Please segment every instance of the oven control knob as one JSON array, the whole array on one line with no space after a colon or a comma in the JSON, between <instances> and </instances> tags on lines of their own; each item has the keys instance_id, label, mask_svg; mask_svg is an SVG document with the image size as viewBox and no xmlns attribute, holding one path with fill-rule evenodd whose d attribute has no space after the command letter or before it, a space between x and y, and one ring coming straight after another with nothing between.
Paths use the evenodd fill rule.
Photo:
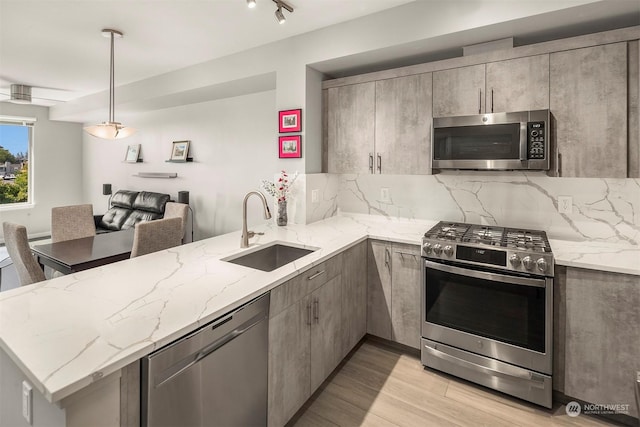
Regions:
<instances>
[{"instance_id":1,"label":"oven control knob","mask_svg":"<svg viewBox=\"0 0 640 427\"><path fill-rule=\"evenodd\" d=\"M534 266L534 262L532 258L529 256L527 256L522 259L522 263L526 270L532 270Z\"/></svg>"},{"instance_id":2,"label":"oven control knob","mask_svg":"<svg viewBox=\"0 0 640 427\"><path fill-rule=\"evenodd\" d=\"M433 251L436 255L440 255L442 251L442 248L440 244L437 244L433 245Z\"/></svg>"},{"instance_id":3,"label":"oven control knob","mask_svg":"<svg viewBox=\"0 0 640 427\"><path fill-rule=\"evenodd\" d=\"M428 254L429 252L430 254L432 250L432 246L431 243L425 243L422 247L423 251Z\"/></svg>"},{"instance_id":4,"label":"oven control knob","mask_svg":"<svg viewBox=\"0 0 640 427\"><path fill-rule=\"evenodd\" d=\"M521 263L521 258L516 254L512 254L509 259L510 263L514 268L519 266Z\"/></svg>"},{"instance_id":5,"label":"oven control knob","mask_svg":"<svg viewBox=\"0 0 640 427\"><path fill-rule=\"evenodd\" d=\"M543 258L539 258L536 263L538 268L541 272L546 272L548 265L545 259Z\"/></svg>"},{"instance_id":6,"label":"oven control knob","mask_svg":"<svg viewBox=\"0 0 640 427\"><path fill-rule=\"evenodd\" d=\"M448 256L452 256L453 254L453 250L452 246L448 245L444 247L444 253Z\"/></svg>"}]
</instances>

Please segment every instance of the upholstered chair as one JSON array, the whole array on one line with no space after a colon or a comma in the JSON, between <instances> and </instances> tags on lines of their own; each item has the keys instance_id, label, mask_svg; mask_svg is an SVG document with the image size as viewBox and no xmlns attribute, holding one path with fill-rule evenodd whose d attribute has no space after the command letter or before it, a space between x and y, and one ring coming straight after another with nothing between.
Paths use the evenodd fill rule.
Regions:
<instances>
[{"instance_id":1,"label":"upholstered chair","mask_svg":"<svg viewBox=\"0 0 640 427\"><path fill-rule=\"evenodd\" d=\"M32 284L46 280L45 274L35 259L31 251L28 241L26 227L18 224L3 222L3 229L5 244L8 252L15 266L21 286Z\"/></svg>"},{"instance_id":2,"label":"upholstered chair","mask_svg":"<svg viewBox=\"0 0 640 427\"><path fill-rule=\"evenodd\" d=\"M93 208L91 204L84 204L82 205L77 205L58 207L52 208L51 215L51 237L53 243L74 239L96 236L96 229L93 214Z\"/></svg>"},{"instance_id":3,"label":"upholstered chair","mask_svg":"<svg viewBox=\"0 0 640 427\"><path fill-rule=\"evenodd\" d=\"M181 227L181 231L184 240L184 238L186 227L188 211L188 205L183 203L167 202L165 206L164 218L173 218L177 217L182 219Z\"/></svg>"},{"instance_id":4,"label":"upholstered chair","mask_svg":"<svg viewBox=\"0 0 640 427\"><path fill-rule=\"evenodd\" d=\"M181 245L182 241L182 219L177 218L168 218L151 221L140 222L135 225L133 248L132 247L131 258L159 251Z\"/></svg>"}]
</instances>

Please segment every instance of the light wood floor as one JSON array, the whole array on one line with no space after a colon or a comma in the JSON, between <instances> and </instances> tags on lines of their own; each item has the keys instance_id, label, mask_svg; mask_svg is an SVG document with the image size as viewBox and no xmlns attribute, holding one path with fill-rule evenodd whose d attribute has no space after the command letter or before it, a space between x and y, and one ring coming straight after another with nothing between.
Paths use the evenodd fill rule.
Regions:
<instances>
[{"instance_id":1,"label":"light wood floor","mask_svg":"<svg viewBox=\"0 0 640 427\"><path fill-rule=\"evenodd\" d=\"M532 426L601 426L612 425L603 420L583 415L574 418L566 415L564 405L557 404L550 411L545 409L448 375L424 368L417 356L407 354L375 341L367 340L341 364L291 421L288 426L385 426Z\"/></svg>"}]
</instances>

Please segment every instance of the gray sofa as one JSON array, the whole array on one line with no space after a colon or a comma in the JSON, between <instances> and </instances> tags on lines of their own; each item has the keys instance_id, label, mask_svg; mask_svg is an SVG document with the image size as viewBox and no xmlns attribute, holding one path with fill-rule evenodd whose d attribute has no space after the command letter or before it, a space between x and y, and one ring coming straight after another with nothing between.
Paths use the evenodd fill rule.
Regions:
<instances>
[{"instance_id":1,"label":"gray sofa","mask_svg":"<svg viewBox=\"0 0 640 427\"><path fill-rule=\"evenodd\" d=\"M110 208L104 215L97 215L93 217L96 225L96 232L100 233L123 230L134 228L136 223L143 221L149 221L163 218L166 204L171 198L168 194L140 191L118 190L111 199Z\"/></svg>"}]
</instances>

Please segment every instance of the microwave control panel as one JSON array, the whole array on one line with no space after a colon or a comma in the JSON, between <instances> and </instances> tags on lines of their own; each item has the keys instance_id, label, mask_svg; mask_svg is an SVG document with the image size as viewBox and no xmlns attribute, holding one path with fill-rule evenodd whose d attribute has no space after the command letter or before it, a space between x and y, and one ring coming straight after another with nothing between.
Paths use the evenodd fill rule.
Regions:
<instances>
[{"instance_id":1,"label":"microwave control panel","mask_svg":"<svg viewBox=\"0 0 640 427\"><path fill-rule=\"evenodd\" d=\"M532 160L535 159L545 159L546 155L545 150L546 145L545 138L546 133L544 121L539 121L537 122L528 122L527 127L528 136L527 141L527 150L528 154L527 158Z\"/></svg>"}]
</instances>

